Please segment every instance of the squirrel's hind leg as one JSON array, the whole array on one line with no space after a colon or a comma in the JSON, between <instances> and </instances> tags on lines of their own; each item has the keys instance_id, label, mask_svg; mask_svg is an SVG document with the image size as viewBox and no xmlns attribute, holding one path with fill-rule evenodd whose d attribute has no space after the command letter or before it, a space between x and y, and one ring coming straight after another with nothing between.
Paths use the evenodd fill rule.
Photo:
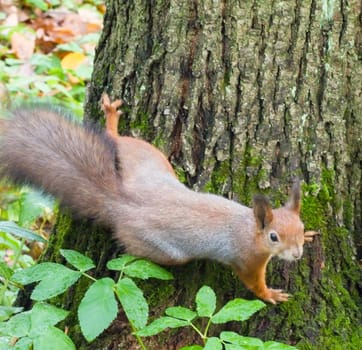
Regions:
<instances>
[{"instance_id":1,"label":"squirrel's hind leg","mask_svg":"<svg viewBox=\"0 0 362 350\"><path fill-rule=\"evenodd\" d=\"M101 107L105 115L106 123L106 131L113 139L117 141L120 136L118 132L118 125L119 119L121 115L121 111L117 110L123 103L123 101L121 100L116 100L112 102L111 101L107 93L102 94Z\"/></svg>"}]
</instances>

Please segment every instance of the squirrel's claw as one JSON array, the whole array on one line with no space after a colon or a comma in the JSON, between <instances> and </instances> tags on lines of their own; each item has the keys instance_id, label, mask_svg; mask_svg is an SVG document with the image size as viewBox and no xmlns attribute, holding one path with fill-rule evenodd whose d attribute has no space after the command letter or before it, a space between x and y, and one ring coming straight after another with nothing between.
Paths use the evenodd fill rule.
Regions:
<instances>
[{"instance_id":1,"label":"squirrel's claw","mask_svg":"<svg viewBox=\"0 0 362 350\"><path fill-rule=\"evenodd\" d=\"M274 289L268 289L268 296L261 298L264 300L273 304L275 304L278 302L284 302L289 300L287 299L291 296L288 294L283 292L283 290L279 289L278 290Z\"/></svg>"},{"instance_id":2,"label":"squirrel's claw","mask_svg":"<svg viewBox=\"0 0 362 350\"><path fill-rule=\"evenodd\" d=\"M119 117L121 115L121 111L116 110L123 104L123 101L119 99L112 102L111 101L107 93L103 93L101 99L101 108L104 113L105 113L106 119L110 116L115 116Z\"/></svg>"},{"instance_id":3,"label":"squirrel's claw","mask_svg":"<svg viewBox=\"0 0 362 350\"><path fill-rule=\"evenodd\" d=\"M318 231L306 231L304 234L304 242L312 242L315 235L317 235L321 233Z\"/></svg>"},{"instance_id":4,"label":"squirrel's claw","mask_svg":"<svg viewBox=\"0 0 362 350\"><path fill-rule=\"evenodd\" d=\"M119 99L117 100L115 100L112 104L111 102L111 106L115 109L116 109L123 105L123 101Z\"/></svg>"}]
</instances>

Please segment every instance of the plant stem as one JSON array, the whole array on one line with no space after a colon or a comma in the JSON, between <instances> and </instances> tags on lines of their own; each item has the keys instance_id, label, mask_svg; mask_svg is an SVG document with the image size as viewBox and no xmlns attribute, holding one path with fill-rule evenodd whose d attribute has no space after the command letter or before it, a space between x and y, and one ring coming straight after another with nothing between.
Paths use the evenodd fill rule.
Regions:
<instances>
[{"instance_id":1,"label":"plant stem","mask_svg":"<svg viewBox=\"0 0 362 350\"><path fill-rule=\"evenodd\" d=\"M209 320L205 328L205 330L203 336L205 338L207 338L207 334L210 326L211 324L211 318L209 318Z\"/></svg>"},{"instance_id":2,"label":"plant stem","mask_svg":"<svg viewBox=\"0 0 362 350\"><path fill-rule=\"evenodd\" d=\"M82 272L82 275L94 281L95 283L97 280L97 279L84 272Z\"/></svg>"},{"instance_id":3,"label":"plant stem","mask_svg":"<svg viewBox=\"0 0 362 350\"><path fill-rule=\"evenodd\" d=\"M142 349L143 350L147 350L147 349L140 336L136 334L137 331L132 321L128 319L129 322L132 330L133 335L134 335Z\"/></svg>"},{"instance_id":4,"label":"plant stem","mask_svg":"<svg viewBox=\"0 0 362 350\"><path fill-rule=\"evenodd\" d=\"M13 262L13 268L15 269L18 262L22 254L22 250L24 245L25 245L25 238L21 238L20 242L20 246L19 249L16 250L14 255Z\"/></svg>"},{"instance_id":5,"label":"plant stem","mask_svg":"<svg viewBox=\"0 0 362 350\"><path fill-rule=\"evenodd\" d=\"M191 322L190 321L190 326L197 332L202 339L205 345L205 343L207 338L195 325Z\"/></svg>"}]
</instances>

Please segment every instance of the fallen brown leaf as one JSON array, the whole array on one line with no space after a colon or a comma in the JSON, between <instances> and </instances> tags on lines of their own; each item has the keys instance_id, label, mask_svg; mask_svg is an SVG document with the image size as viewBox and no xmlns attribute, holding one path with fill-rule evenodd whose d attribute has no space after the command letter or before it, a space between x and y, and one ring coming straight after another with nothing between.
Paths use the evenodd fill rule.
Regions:
<instances>
[{"instance_id":1,"label":"fallen brown leaf","mask_svg":"<svg viewBox=\"0 0 362 350\"><path fill-rule=\"evenodd\" d=\"M22 60L28 60L33 55L35 47L35 35L29 32L22 33L18 32L16 32L12 34L11 39L11 48L12 52L16 55L16 57Z\"/></svg>"}]
</instances>

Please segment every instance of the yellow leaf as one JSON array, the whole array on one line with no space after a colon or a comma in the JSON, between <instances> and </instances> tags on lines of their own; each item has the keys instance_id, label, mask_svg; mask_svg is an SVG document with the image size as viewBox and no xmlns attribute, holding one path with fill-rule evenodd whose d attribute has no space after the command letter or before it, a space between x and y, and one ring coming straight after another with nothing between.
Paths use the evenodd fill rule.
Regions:
<instances>
[{"instance_id":1,"label":"yellow leaf","mask_svg":"<svg viewBox=\"0 0 362 350\"><path fill-rule=\"evenodd\" d=\"M85 61L86 57L84 54L76 52L71 52L73 53L68 53L61 61L61 65L63 69L71 69L75 70L76 69Z\"/></svg>"}]
</instances>

